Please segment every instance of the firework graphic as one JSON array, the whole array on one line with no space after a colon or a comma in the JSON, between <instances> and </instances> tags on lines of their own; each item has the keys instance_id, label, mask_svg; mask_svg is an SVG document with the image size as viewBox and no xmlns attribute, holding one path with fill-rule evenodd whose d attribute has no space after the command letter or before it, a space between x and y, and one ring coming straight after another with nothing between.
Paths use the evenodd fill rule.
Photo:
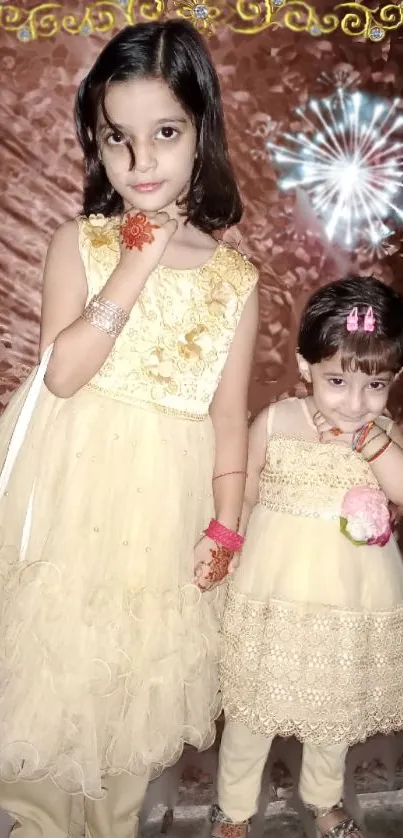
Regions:
<instances>
[{"instance_id":1,"label":"firework graphic","mask_svg":"<svg viewBox=\"0 0 403 838\"><path fill-rule=\"evenodd\" d=\"M350 250L365 243L377 246L390 235L391 229L403 227L403 115L399 113L401 102L397 98L392 102L340 88L332 97L319 100L310 100L306 107L297 109L296 113L303 124L303 129L295 134L285 133L278 144L266 142L279 175L279 186L285 190L302 188L308 197L316 217L323 225L327 238Z\"/></svg>"}]
</instances>

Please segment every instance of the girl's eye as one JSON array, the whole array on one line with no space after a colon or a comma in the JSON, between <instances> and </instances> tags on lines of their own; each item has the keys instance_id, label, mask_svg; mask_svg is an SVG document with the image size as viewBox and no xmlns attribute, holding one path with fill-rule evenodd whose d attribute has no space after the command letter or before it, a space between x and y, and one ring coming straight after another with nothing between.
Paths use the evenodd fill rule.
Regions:
<instances>
[{"instance_id":1,"label":"girl's eye","mask_svg":"<svg viewBox=\"0 0 403 838\"><path fill-rule=\"evenodd\" d=\"M106 140L107 144L112 145L120 145L123 143L125 143L125 139L123 135L118 132L111 132L106 138Z\"/></svg>"},{"instance_id":2,"label":"girl's eye","mask_svg":"<svg viewBox=\"0 0 403 838\"><path fill-rule=\"evenodd\" d=\"M387 385L388 384L384 381L374 381L370 383L369 388L375 390L379 390L384 389Z\"/></svg>"},{"instance_id":3,"label":"girl's eye","mask_svg":"<svg viewBox=\"0 0 403 838\"><path fill-rule=\"evenodd\" d=\"M159 129L157 136L157 138L159 134L161 138L165 140L169 140L174 138L175 137L179 134L178 130L174 128L171 126L164 126Z\"/></svg>"},{"instance_id":4,"label":"girl's eye","mask_svg":"<svg viewBox=\"0 0 403 838\"><path fill-rule=\"evenodd\" d=\"M329 378L329 383L334 386L338 387L343 385L344 383L344 379L340 378L331 378L330 380Z\"/></svg>"}]
</instances>

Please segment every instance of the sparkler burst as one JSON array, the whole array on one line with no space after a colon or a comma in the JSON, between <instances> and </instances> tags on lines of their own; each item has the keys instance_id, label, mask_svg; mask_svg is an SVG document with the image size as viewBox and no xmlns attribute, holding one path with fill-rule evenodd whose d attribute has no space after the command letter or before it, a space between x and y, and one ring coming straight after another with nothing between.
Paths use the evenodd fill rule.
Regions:
<instances>
[{"instance_id":1,"label":"sparkler burst","mask_svg":"<svg viewBox=\"0 0 403 838\"><path fill-rule=\"evenodd\" d=\"M285 190L301 187L308 196L315 214L322 223L328 239L349 250L364 243L376 246L391 234L390 224L396 228L403 227L403 115L398 113L400 100L389 101L362 94L358 91L351 93L340 88L332 97L308 102L307 106L295 111L303 121L303 130L294 135L289 133L283 134L281 145L267 142L280 176L280 187Z\"/></svg>"}]
</instances>

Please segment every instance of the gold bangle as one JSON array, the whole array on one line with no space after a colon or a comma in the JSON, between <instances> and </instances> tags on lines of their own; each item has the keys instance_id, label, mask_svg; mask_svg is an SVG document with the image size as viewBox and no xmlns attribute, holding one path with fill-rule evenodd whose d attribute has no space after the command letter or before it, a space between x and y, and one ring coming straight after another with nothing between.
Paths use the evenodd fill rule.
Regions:
<instances>
[{"instance_id":1,"label":"gold bangle","mask_svg":"<svg viewBox=\"0 0 403 838\"><path fill-rule=\"evenodd\" d=\"M81 316L84 320L99 330L106 333L114 338L118 337L129 319L129 314L116 304L100 295L96 295L90 301L84 310Z\"/></svg>"}]
</instances>

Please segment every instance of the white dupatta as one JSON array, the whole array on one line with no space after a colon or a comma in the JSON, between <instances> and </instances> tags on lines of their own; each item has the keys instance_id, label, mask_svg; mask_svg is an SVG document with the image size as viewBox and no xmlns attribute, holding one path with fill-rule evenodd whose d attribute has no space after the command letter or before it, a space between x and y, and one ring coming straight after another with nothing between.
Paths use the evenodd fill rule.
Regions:
<instances>
[{"instance_id":1,"label":"white dupatta","mask_svg":"<svg viewBox=\"0 0 403 838\"><path fill-rule=\"evenodd\" d=\"M38 398L40 394L46 372L53 349L53 343L45 351L28 392L11 436L7 453L0 475L0 500L3 498L16 460L27 433ZM31 526L32 507L35 488L35 481L29 499L22 535L20 551L20 560L23 561L25 557Z\"/></svg>"}]
</instances>

